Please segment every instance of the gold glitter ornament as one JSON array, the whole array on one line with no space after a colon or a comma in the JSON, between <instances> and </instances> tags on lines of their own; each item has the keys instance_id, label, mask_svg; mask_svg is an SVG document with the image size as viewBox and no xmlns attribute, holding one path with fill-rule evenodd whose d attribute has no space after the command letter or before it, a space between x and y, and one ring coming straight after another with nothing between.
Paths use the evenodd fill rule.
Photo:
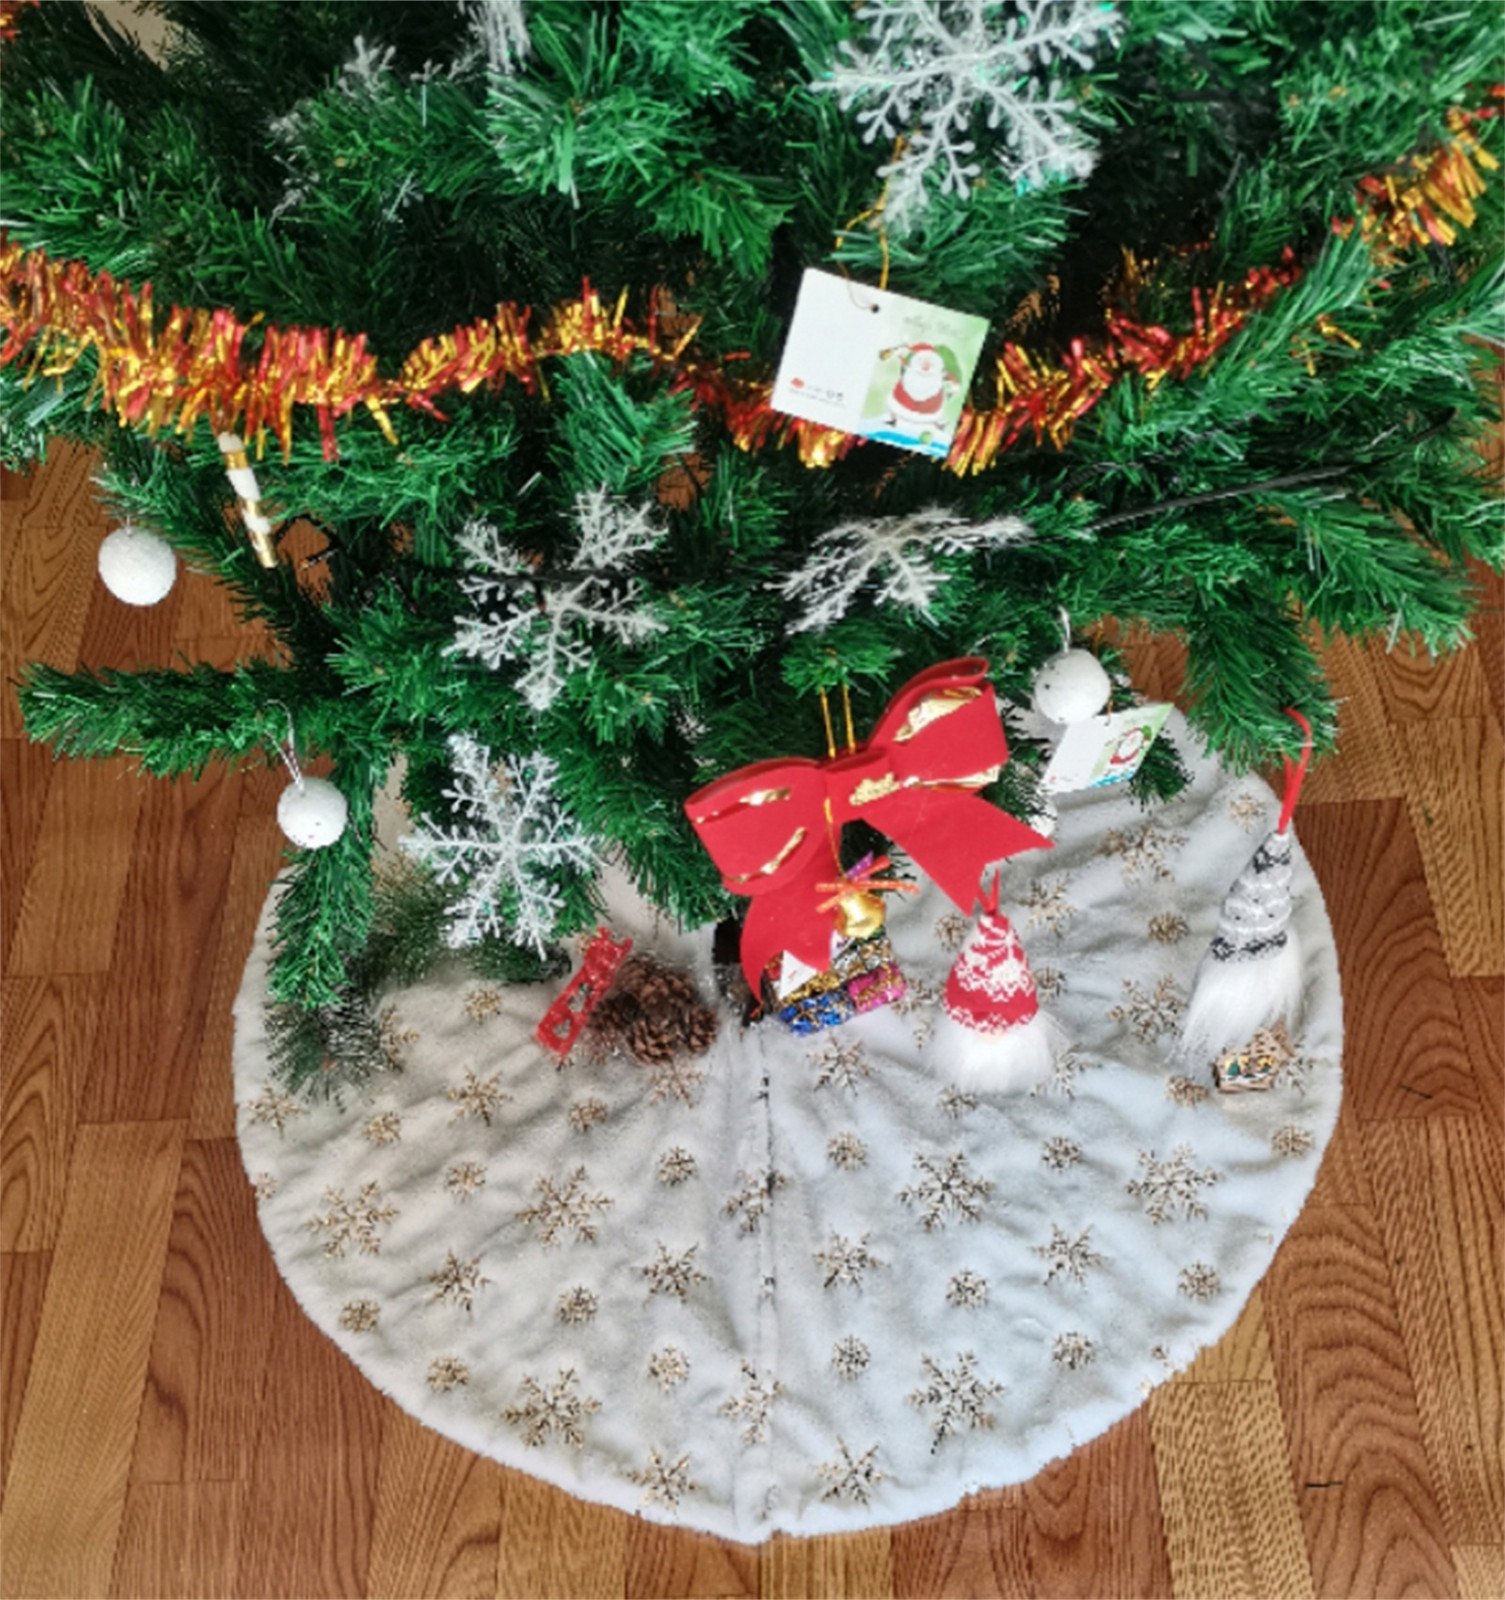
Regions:
<instances>
[{"instance_id":1,"label":"gold glitter ornament","mask_svg":"<svg viewBox=\"0 0 1505 1600\"><path fill-rule=\"evenodd\" d=\"M840 896L837 903L837 931L843 938L866 939L882 930L885 923L885 908L881 897L874 893L855 889Z\"/></svg>"}]
</instances>

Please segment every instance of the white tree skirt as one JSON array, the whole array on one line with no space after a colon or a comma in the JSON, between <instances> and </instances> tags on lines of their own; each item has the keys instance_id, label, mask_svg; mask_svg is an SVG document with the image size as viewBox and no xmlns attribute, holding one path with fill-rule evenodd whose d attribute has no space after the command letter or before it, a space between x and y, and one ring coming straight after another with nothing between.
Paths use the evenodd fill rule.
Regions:
<instances>
[{"instance_id":1,"label":"white tree skirt","mask_svg":"<svg viewBox=\"0 0 1505 1600\"><path fill-rule=\"evenodd\" d=\"M495 989L455 975L389 997L406 1064L345 1108L288 1101L269 1085L262 1012L268 955L265 917L237 1001L235 1067L241 1146L276 1262L304 1309L376 1385L429 1425L472 1449L589 1499L739 1539L854 1529L942 1511L970 1490L1020 1481L1117 1421L1230 1326L1309 1192L1340 1105L1341 1008L1335 947L1317 886L1298 849L1294 876L1309 984L1299 1051L1277 1088L1229 1096L1214 1090L1207 1062L1175 1062L1169 1024L1216 922L1217 905L1276 813L1269 790L1200 762L1186 794L1149 814L1113 791L1066 798L1055 847L1007 865L1003 900L1075 1050L1042 1093L972 1099L955 1092L921 1048L961 925L935 890L890 904L892 941L919 1000L802 1040L771 1019L743 1035L729 1018L713 1051L688 1072L655 1075L623 1060L558 1069L531 1036L554 987ZM612 895L613 926L709 981L709 929L679 936L628 894ZM1192 743L1178 718L1169 730L1189 755Z\"/></svg>"}]
</instances>

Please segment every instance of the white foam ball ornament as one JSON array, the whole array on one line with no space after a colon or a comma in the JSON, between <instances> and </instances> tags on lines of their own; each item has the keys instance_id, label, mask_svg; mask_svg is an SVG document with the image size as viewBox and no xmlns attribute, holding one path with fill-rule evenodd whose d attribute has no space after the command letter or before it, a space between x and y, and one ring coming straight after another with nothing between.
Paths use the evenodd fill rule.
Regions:
<instances>
[{"instance_id":1,"label":"white foam ball ornament","mask_svg":"<svg viewBox=\"0 0 1505 1600\"><path fill-rule=\"evenodd\" d=\"M127 604L143 607L159 603L172 588L177 574L177 557L169 544L154 533L127 524L109 533L98 549L98 567L102 581L113 596Z\"/></svg>"},{"instance_id":2,"label":"white foam ball ornament","mask_svg":"<svg viewBox=\"0 0 1505 1600\"><path fill-rule=\"evenodd\" d=\"M1068 649L1049 658L1040 669L1033 683L1033 707L1040 715L1055 724L1068 724L1085 720L1099 713L1107 703L1111 692L1111 683L1106 671L1095 655L1084 649Z\"/></svg>"},{"instance_id":3,"label":"white foam ball ornament","mask_svg":"<svg viewBox=\"0 0 1505 1600\"><path fill-rule=\"evenodd\" d=\"M318 777L306 777L289 785L280 796L277 811L279 825L292 844L309 849L325 848L338 840L345 830L348 816L348 803L345 796L334 784Z\"/></svg>"}]
</instances>

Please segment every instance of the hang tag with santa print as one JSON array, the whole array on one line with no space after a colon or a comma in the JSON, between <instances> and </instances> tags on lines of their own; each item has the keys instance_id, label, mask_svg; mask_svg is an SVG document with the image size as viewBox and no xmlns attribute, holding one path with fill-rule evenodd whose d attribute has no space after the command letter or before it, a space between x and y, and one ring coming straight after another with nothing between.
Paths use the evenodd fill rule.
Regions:
<instances>
[{"instance_id":1,"label":"hang tag with santa print","mask_svg":"<svg viewBox=\"0 0 1505 1600\"><path fill-rule=\"evenodd\" d=\"M771 399L773 409L792 416L941 459L948 454L987 330L987 320L869 286L835 274L806 269Z\"/></svg>"},{"instance_id":2,"label":"hang tag with santa print","mask_svg":"<svg viewBox=\"0 0 1505 1600\"><path fill-rule=\"evenodd\" d=\"M1106 787L1125 782L1135 774L1173 709L1167 703L1153 703L1093 717L1067 725L1042 777L1044 791L1054 794L1090 788Z\"/></svg>"}]
</instances>

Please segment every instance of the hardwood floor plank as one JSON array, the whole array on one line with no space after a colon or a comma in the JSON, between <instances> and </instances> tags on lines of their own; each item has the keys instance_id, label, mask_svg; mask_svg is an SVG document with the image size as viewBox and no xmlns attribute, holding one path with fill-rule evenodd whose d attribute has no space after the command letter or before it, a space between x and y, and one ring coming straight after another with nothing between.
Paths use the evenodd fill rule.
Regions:
<instances>
[{"instance_id":1,"label":"hardwood floor plank","mask_svg":"<svg viewBox=\"0 0 1505 1600\"><path fill-rule=\"evenodd\" d=\"M247 1485L237 1482L137 1483L129 1487L110 1593L114 1600L225 1600L234 1593L237 1528L244 1513Z\"/></svg>"},{"instance_id":2,"label":"hardwood floor plank","mask_svg":"<svg viewBox=\"0 0 1505 1600\"><path fill-rule=\"evenodd\" d=\"M110 525L91 479L98 457L83 447L59 441L49 447L47 468L29 476L25 500L6 504L2 594L0 598L0 735L11 739L24 733L13 682L26 662L37 662L72 671L76 666L90 602L97 586L97 549Z\"/></svg>"},{"instance_id":3,"label":"hardwood floor plank","mask_svg":"<svg viewBox=\"0 0 1505 1600\"><path fill-rule=\"evenodd\" d=\"M1009 1600L1041 1593L1031 1566L1029 1522L1022 1485L969 1497L958 1510L894 1527L890 1535L895 1600L979 1600L985 1596Z\"/></svg>"},{"instance_id":4,"label":"hardwood floor plank","mask_svg":"<svg viewBox=\"0 0 1505 1600\"><path fill-rule=\"evenodd\" d=\"M393 1407L384 1420L376 1509L366 1593L373 1600L407 1596L493 1597L497 1589L503 1471L500 1466L460 1447Z\"/></svg>"},{"instance_id":5,"label":"hardwood floor plank","mask_svg":"<svg viewBox=\"0 0 1505 1600\"><path fill-rule=\"evenodd\" d=\"M1304 804L1378 800L1402 796L1405 782L1397 760L1372 657L1380 648L1340 637L1325 641L1320 657L1338 708L1338 748L1335 755L1316 761L1303 787Z\"/></svg>"},{"instance_id":6,"label":"hardwood floor plank","mask_svg":"<svg viewBox=\"0 0 1505 1600\"><path fill-rule=\"evenodd\" d=\"M0 1494L8 1476L11 1451L31 1363L51 1260L49 1252L0 1254Z\"/></svg>"},{"instance_id":7,"label":"hardwood floor plank","mask_svg":"<svg viewBox=\"0 0 1505 1600\"><path fill-rule=\"evenodd\" d=\"M1174 1596L1179 1600L1213 1596L1226 1600L1305 1600L1313 1595L1313 1581L1287 1460L1279 1400L1274 1381L1164 1384L1153 1393L1148 1405Z\"/></svg>"},{"instance_id":8,"label":"hardwood floor plank","mask_svg":"<svg viewBox=\"0 0 1505 1600\"><path fill-rule=\"evenodd\" d=\"M1421 1426L1451 1544L1488 1544L1505 1528L1505 1462L1500 1451L1505 1360L1498 1218L1504 1193L1498 1146L1470 1119L1370 1123L1365 1132L1404 1339L1415 1384Z\"/></svg>"},{"instance_id":9,"label":"hardwood floor plank","mask_svg":"<svg viewBox=\"0 0 1505 1600\"><path fill-rule=\"evenodd\" d=\"M503 1473L497 1595L505 1600L607 1600L627 1594L627 1549L629 1529L640 1525L633 1518L610 1508L585 1504L545 1483L514 1471Z\"/></svg>"},{"instance_id":10,"label":"hardwood floor plank","mask_svg":"<svg viewBox=\"0 0 1505 1600\"><path fill-rule=\"evenodd\" d=\"M1361 1118L1477 1113L1479 1104L1422 864L1404 801L1390 800L1305 808L1297 831L1323 890L1338 947L1345 1009L1347 1089Z\"/></svg>"},{"instance_id":11,"label":"hardwood floor plank","mask_svg":"<svg viewBox=\"0 0 1505 1600\"><path fill-rule=\"evenodd\" d=\"M1403 725L1398 731L1406 766L1408 804L1450 972L1455 977L1495 977L1505 972L1505 891L1502 887L1502 817L1500 773L1505 759L1505 742L1492 716Z\"/></svg>"},{"instance_id":12,"label":"hardwood floor plank","mask_svg":"<svg viewBox=\"0 0 1505 1600\"><path fill-rule=\"evenodd\" d=\"M0 1535L6 1554L6 1585L9 1595L103 1595L108 1589L125 1498L131 1453L183 1142L182 1124L155 1122L78 1128L64 1212L48 1280L31 1368L12 1451Z\"/></svg>"},{"instance_id":13,"label":"hardwood floor plank","mask_svg":"<svg viewBox=\"0 0 1505 1600\"><path fill-rule=\"evenodd\" d=\"M102 1029L85 1092L83 1115L90 1120L186 1119L192 1108L233 848L239 797L233 774L215 768L198 781L157 782L150 787L141 814L130 875L122 902L116 953L103 1006L108 1025Z\"/></svg>"},{"instance_id":14,"label":"hardwood floor plank","mask_svg":"<svg viewBox=\"0 0 1505 1600\"><path fill-rule=\"evenodd\" d=\"M801 1600L812 1595L889 1596L895 1592L890 1532L884 1527L857 1534L799 1539L777 1536L760 1551L760 1579L762 1600Z\"/></svg>"},{"instance_id":15,"label":"hardwood floor plank","mask_svg":"<svg viewBox=\"0 0 1505 1600\"><path fill-rule=\"evenodd\" d=\"M625 1546L625 1594L628 1600L653 1600L662 1595L694 1595L698 1597L757 1596L760 1589L760 1549L628 1517Z\"/></svg>"},{"instance_id":16,"label":"hardwood floor plank","mask_svg":"<svg viewBox=\"0 0 1505 1600\"><path fill-rule=\"evenodd\" d=\"M1485 1129L1498 1133L1505 1125L1505 979L1455 979L1453 989L1476 1086L1483 1112L1481 1120Z\"/></svg>"},{"instance_id":17,"label":"hardwood floor plank","mask_svg":"<svg viewBox=\"0 0 1505 1600\"><path fill-rule=\"evenodd\" d=\"M1217 1344L1203 1350L1185 1370L1174 1375L1170 1381L1174 1384L1197 1384L1272 1381L1273 1368L1265 1322L1261 1292L1256 1287L1231 1329Z\"/></svg>"},{"instance_id":18,"label":"hardwood floor plank","mask_svg":"<svg viewBox=\"0 0 1505 1600\"><path fill-rule=\"evenodd\" d=\"M173 659L176 622L182 599L182 564L179 560L177 581L162 600L151 606L128 605L111 594L101 581L93 585L79 651L80 665L93 669L127 671L168 666Z\"/></svg>"},{"instance_id":19,"label":"hardwood floor plank","mask_svg":"<svg viewBox=\"0 0 1505 1600\"><path fill-rule=\"evenodd\" d=\"M1028 1522L1029 1564L1042 1594L1111 1597L1169 1594L1171 1583L1147 1411L1143 1406L1100 1437L1048 1467L1023 1487L1023 1499Z\"/></svg>"},{"instance_id":20,"label":"hardwood floor plank","mask_svg":"<svg viewBox=\"0 0 1505 1600\"><path fill-rule=\"evenodd\" d=\"M1421 1435L1413 1383L1377 1222L1360 1209L1307 1206L1283 1242L1264 1284L1265 1310L1295 1484L1316 1593L1322 1596L1454 1595L1456 1589L1443 1519Z\"/></svg>"},{"instance_id":21,"label":"hardwood floor plank","mask_svg":"<svg viewBox=\"0 0 1505 1600\"><path fill-rule=\"evenodd\" d=\"M8 952L8 975L46 977L106 972L112 963L119 914L132 861L132 838L149 783L124 758L101 760L72 760L58 763L51 778L40 833L21 895L13 944Z\"/></svg>"},{"instance_id":22,"label":"hardwood floor plank","mask_svg":"<svg viewBox=\"0 0 1505 1600\"><path fill-rule=\"evenodd\" d=\"M181 598L174 621L172 643L174 650L180 650L192 660L205 659L196 652L199 641L206 638L225 639L249 633L250 627L238 618L234 597L228 588L215 580L211 573L191 568L185 564L180 571L178 583Z\"/></svg>"},{"instance_id":23,"label":"hardwood floor plank","mask_svg":"<svg viewBox=\"0 0 1505 1600\"><path fill-rule=\"evenodd\" d=\"M1483 662L1478 651L1465 649L1434 658L1418 647L1414 652L1401 642L1393 651L1375 653L1376 674L1388 721L1395 724L1437 721L1488 714L1490 703Z\"/></svg>"},{"instance_id":24,"label":"hardwood floor plank","mask_svg":"<svg viewBox=\"0 0 1505 1600\"><path fill-rule=\"evenodd\" d=\"M305 1316L279 1279L255 1456L237 1553L235 1593L248 1599L361 1596L365 1592L384 1418L391 1406Z\"/></svg>"},{"instance_id":25,"label":"hardwood floor plank","mask_svg":"<svg viewBox=\"0 0 1505 1600\"><path fill-rule=\"evenodd\" d=\"M6 889L0 896L0 974L9 973L9 960L22 901L21 890L29 873L40 836L55 760L48 747L13 738L0 740L0 814L5 820L0 832L0 882Z\"/></svg>"},{"instance_id":26,"label":"hardwood floor plank","mask_svg":"<svg viewBox=\"0 0 1505 1600\"><path fill-rule=\"evenodd\" d=\"M236 1123L231 1063L234 1027L233 1002L239 990L258 918L271 883L280 863L285 841L273 814L257 817L239 816L209 988L189 1123L191 1138L234 1138Z\"/></svg>"},{"instance_id":27,"label":"hardwood floor plank","mask_svg":"<svg viewBox=\"0 0 1505 1600\"><path fill-rule=\"evenodd\" d=\"M278 1276L257 1221L255 1204L234 1139L187 1143L178 1184L132 1466L133 1482L182 1482L249 1478L253 1460Z\"/></svg>"},{"instance_id":28,"label":"hardwood floor plank","mask_svg":"<svg viewBox=\"0 0 1505 1600\"><path fill-rule=\"evenodd\" d=\"M98 977L64 977L48 980L33 978L0 981L0 1032L5 1042L6 1066L0 1097L0 1251L50 1250L54 1246L63 1207L81 1088L90 1063L105 979Z\"/></svg>"},{"instance_id":29,"label":"hardwood floor plank","mask_svg":"<svg viewBox=\"0 0 1505 1600\"><path fill-rule=\"evenodd\" d=\"M1489 1545L1454 1547L1452 1554L1458 1577L1460 1600L1499 1600L1505 1593L1505 1547L1497 1543Z\"/></svg>"},{"instance_id":30,"label":"hardwood floor plank","mask_svg":"<svg viewBox=\"0 0 1505 1600\"><path fill-rule=\"evenodd\" d=\"M1368 1069L1364 1060L1356 1056L1352 1041L1353 1028L1349 1023L1350 1038L1345 1048L1345 1091L1337 1122L1308 1202L1312 1206L1355 1206L1373 1208L1373 1193L1362 1134L1363 1125L1357 1108L1353 1082Z\"/></svg>"}]
</instances>

